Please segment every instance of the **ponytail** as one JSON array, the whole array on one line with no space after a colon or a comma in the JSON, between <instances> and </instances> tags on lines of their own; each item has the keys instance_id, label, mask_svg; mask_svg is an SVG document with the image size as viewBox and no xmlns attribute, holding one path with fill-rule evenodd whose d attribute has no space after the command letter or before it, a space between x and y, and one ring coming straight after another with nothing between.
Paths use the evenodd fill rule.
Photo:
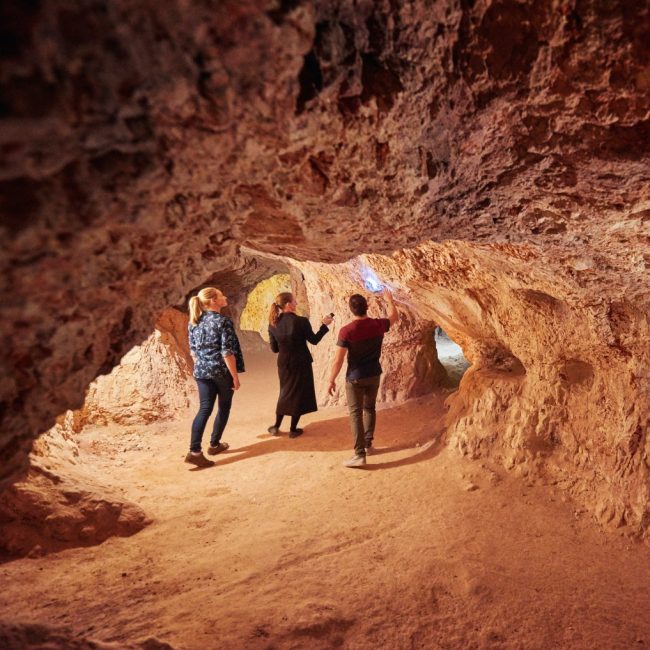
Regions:
<instances>
[{"instance_id":1,"label":"ponytail","mask_svg":"<svg viewBox=\"0 0 650 650\"><path fill-rule=\"evenodd\" d=\"M207 287L200 290L198 295L191 297L189 301L189 307L190 321L192 325L196 326L201 316L206 309L206 304L211 300L217 298L221 292L217 289L212 287Z\"/></svg>"},{"instance_id":2,"label":"ponytail","mask_svg":"<svg viewBox=\"0 0 650 650\"><path fill-rule=\"evenodd\" d=\"M282 311L285 305L293 301L294 297L290 292L282 292L276 296L274 303L271 305L269 315L269 324L272 326L276 326Z\"/></svg>"},{"instance_id":3,"label":"ponytail","mask_svg":"<svg viewBox=\"0 0 650 650\"><path fill-rule=\"evenodd\" d=\"M197 325L199 319L204 310L198 297L194 295L189 301L189 305L190 321L192 325Z\"/></svg>"},{"instance_id":4,"label":"ponytail","mask_svg":"<svg viewBox=\"0 0 650 650\"><path fill-rule=\"evenodd\" d=\"M272 326L276 326L278 321L279 317L281 311L279 305L275 302L270 306L269 319L269 324Z\"/></svg>"}]
</instances>

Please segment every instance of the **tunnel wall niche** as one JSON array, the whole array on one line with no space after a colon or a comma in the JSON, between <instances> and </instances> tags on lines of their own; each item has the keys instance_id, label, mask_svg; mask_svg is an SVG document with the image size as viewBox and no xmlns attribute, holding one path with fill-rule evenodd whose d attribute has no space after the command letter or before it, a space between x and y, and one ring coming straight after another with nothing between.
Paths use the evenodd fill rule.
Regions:
<instances>
[{"instance_id":1,"label":"tunnel wall niche","mask_svg":"<svg viewBox=\"0 0 650 650\"><path fill-rule=\"evenodd\" d=\"M186 411L196 400L196 389L192 376L193 362L190 354L187 333L188 315L174 308L167 308L159 316L153 332L142 344L131 349L108 375L101 376L90 384L82 407L64 419L64 424L69 423L76 432L89 425L106 425L112 423L124 425L146 424L173 419Z\"/></svg>"},{"instance_id":2,"label":"tunnel wall niche","mask_svg":"<svg viewBox=\"0 0 650 650\"><path fill-rule=\"evenodd\" d=\"M291 283L290 274L278 274L262 281L251 290L246 299L246 303L241 313L239 324L240 330L257 332L264 341L268 343L269 339L268 332L270 307L274 302L278 293L287 291L291 293Z\"/></svg>"}]
</instances>

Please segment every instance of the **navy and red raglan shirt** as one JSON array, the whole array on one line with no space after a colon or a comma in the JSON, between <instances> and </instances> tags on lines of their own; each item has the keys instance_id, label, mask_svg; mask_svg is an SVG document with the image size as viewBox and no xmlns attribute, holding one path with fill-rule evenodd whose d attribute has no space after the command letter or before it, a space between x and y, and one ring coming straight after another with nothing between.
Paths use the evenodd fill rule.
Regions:
<instances>
[{"instance_id":1,"label":"navy and red raglan shirt","mask_svg":"<svg viewBox=\"0 0 650 650\"><path fill-rule=\"evenodd\" d=\"M338 336L337 345L348 349L348 365L346 375L346 380L350 381L381 375L382 369L379 361L384 334L389 330L390 322L387 318L366 318L354 320L340 329Z\"/></svg>"}]
</instances>

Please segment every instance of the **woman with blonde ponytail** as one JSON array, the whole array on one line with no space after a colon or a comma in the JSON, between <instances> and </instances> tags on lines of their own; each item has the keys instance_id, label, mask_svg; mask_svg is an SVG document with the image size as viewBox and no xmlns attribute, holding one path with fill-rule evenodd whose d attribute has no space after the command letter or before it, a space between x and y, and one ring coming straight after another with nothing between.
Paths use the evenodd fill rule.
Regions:
<instances>
[{"instance_id":1,"label":"woman with blonde ponytail","mask_svg":"<svg viewBox=\"0 0 650 650\"><path fill-rule=\"evenodd\" d=\"M193 373L198 386L200 406L192 425L190 450L184 461L199 467L208 467L215 464L203 455L201 448L203 434L209 417L218 398L218 411L214 422L208 454L214 455L230 448L221 439L229 417L233 394L240 387L239 374L245 370L241 348L231 319L221 314L220 310L228 304L227 298L219 289L208 287L203 289L189 300L189 311L190 319L188 330L190 348L195 364Z\"/></svg>"},{"instance_id":2,"label":"woman with blonde ponytail","mask_svg":"<svg viewBox=\"0 0 650 650\"><path fill-rule=\"evenodd\" d=\"M280 393L276 409L276 422L268 428L269 433L277 436L284 415L291 415L291 421L289 437L294 438L302 434L303 430L297 427L300 415L317 410L312 367L313 359L305 343L318 344L328 331L328 326L332 323L333 315L325 316L318 332L314 334L309 320L296 314L297 303L292 293L284 292L277 296L269 311L269 337L271 348L278 356L278 371L280 382Z\"/></svg>"}]
</instances>

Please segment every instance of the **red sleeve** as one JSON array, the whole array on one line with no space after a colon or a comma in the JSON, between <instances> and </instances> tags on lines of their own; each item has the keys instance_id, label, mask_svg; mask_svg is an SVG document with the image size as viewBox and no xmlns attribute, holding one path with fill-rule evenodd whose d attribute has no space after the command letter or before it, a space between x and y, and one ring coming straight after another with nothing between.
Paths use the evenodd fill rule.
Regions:
<instances>
[{"instance_id":1,"label":"red sleeve","mask_svg":"<svg viewBox=\"0 0 650 650\"><path fill-rule=\"evenodd\" d=\"M378 319L382 326L383 330L383 332L388 332L390 328L390 323L389 319L383 318L385 319Z\"/></svg>"},{"instance_id":2,"label":"red sleeve","mask_svg":"<svg viewBox=\"0 0 650 650\"><path fill-rule=\"evenodd\" d=\"M343 327L339 332L338 339L336 345L340 347L349 348L348 331L346 327Z\"/></svg>"}]
</instances>

